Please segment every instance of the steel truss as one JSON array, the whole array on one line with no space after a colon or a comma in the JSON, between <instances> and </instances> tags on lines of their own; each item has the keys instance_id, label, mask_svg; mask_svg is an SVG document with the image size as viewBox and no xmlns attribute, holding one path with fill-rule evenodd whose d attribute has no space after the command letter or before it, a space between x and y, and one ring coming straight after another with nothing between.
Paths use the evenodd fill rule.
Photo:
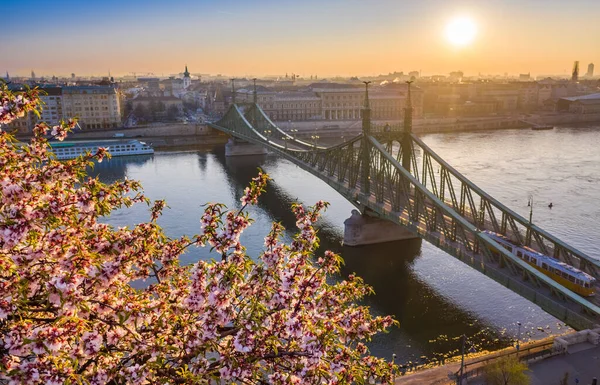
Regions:
<instances>
[{"instance_id":1,"label":"steel truss","mask_svg":"<svg viewBox=\"0 0 600 385\"><path fill-rule=\"evenodd\" d=\"M540 306L546 311L576 329L590 328L600 323L600 308L554 281L505 249L481 230L489 230L506 235L516 243L529 246L546 254L552 255L597 277L600 270L600 263L532 224L497 201L459 173L414 135L396 129L373 127L346 142L327 148L295 139L275 125L255 103L245 105L232 105L223 118L210 126L243 140L263 145L325 181L360 209L409 228L427 241Z\"/></svg>"}]
</instances>

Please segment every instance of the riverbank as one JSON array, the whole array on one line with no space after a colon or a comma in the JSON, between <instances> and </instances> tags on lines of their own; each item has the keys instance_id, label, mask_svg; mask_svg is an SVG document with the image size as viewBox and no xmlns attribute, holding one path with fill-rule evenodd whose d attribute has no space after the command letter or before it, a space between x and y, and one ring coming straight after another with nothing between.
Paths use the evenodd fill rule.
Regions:
<instances>
[{"instance_id":1,"label":"riverbank","mask_svg":"<svg viewBox=\"0 0 600 385\"><path fill-rule=\"evenodd\" d=\"M546 114L480 117L470 118L423 118L414 120L412 131L417 134L443 133L511 129L528 129L535 125L585 125L600 121L600 114L547 113ZM134 138L152 143L153 147L159 149L184 146L193 147L201 145L225 144L228 138L226 134L213 129L206 124L194 123L155 123L148 125L116 129L85 131L77 131L70 135L70 140L105 139L111 139L117 135L123 138ZM318 135L320 141L324 139L335 139L334 142L360 134L362 129L360 119L350 121L313 121L291 122L274 122L284 131L289 132L300 138L311 138ZM401 125L403 121L373 121L374 125L382 126L388 124L395 126ZM27 139L29 135L17 135L21 139Z\"/></svg>"},{"instance_id":2,"label":"riverbank","mask_svg":"<svg viewBox=\"0 0 600 385\"><path fill-rule=\"evenodd\" d=\"M228 136L205 125L198 124L168 123L166 124L157 124L118 129L86 131L78 131L74 132L69 135L69 140L112 139L116 138L127 139L136 139L151 144L154 149L167 149L175 147L180 148L191 148L199 146L223 144L227 142ZM27 136L18 136L19 139L27 139Z\"/></svg>"},{"instance_id":3,"label":"riverbank","mask_svg":"<svg viewBox=\"0 0 600 385\"><path fill-rule=\"evenodd\" d=\"M499 359L509 356L516 356L529 366L528 374L531 380L531 385L546 385L555 383L557 384L567 372L572 380L578 379L584 385L591 384L593 378L600 378L600 328L592 330L585 330L558 336L553 336L540 340L521 345L519 351L514 347L483 355L467 358L464 365L462 385L484 385L483 375L485 367ZM454 357L451 363L438 367L419 370L396 378L395 385L443 385L456 384L456 374L460 372L460 357Z\"/></svg>"}]
</instances>

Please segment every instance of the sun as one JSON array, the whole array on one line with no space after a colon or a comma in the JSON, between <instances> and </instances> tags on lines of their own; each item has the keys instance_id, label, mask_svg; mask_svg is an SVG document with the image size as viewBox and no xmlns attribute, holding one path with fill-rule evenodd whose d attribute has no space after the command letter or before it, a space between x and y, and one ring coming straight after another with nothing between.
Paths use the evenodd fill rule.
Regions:
<instances>
[{"instance_id":1,"label":"sun","mask_svg":"<svg viewBox=\"0 0 600 385\"><path fill-rule=\"evenodd\" d=\"M476 25L472 19L468 17L458 17L451 20L447 25L445 31L445 35L447 40L452 44L456 46L464 46L470 44L474 39L477 33L477 29Z\"/></svg>"}]
</instances>

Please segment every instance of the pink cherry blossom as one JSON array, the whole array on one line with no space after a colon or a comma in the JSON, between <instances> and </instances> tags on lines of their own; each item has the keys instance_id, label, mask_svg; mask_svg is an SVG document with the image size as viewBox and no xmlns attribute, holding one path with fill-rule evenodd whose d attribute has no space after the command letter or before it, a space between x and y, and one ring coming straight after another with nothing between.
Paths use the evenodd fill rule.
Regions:
<instances>
[{"instance_id":1,"label":"pink cherry blossom","mask_svg":"<svg viewBox=\"0 0 600 385\"><path fill-rule=\"evenodd\" d=\"M276 223L265 237L264 251L255 259L247 254L239 238L252 222L245 208L257 203L270 178L260 170L242 196L240 208L230 210L218 202L206 205L200 215L199 233L190 237L169 238L156 223L166 205L164 201L149 202L137 182L126 179L107 185L84 174L89 161L108 155L105 148L74 160L57 162L45 137L48 132L62 141L77 122L70 120L52 128L40 122L29 145L16 145L9 133L0 134L0 383L16 384L113 383L133 384L168 383L223 383L331 384L391 382L392 365L370 355L365 344L372 336L396 323L389 317L374 317L358 302L373 291L353 274L344 280L338 278L342 257L330 251L315 256L319 241L314 226L327 204L321 201L312 207L293 205L298 231L290 244L282 243L283 227ZM0 85L0 123L9 123L38 106L35 90L16 95ZM130 227L114 228L100 221L113 210L141 203L149 204L150 221ZM179 257L191 247L212 247L215 259L181 267ZM131 287L134 280L148 283L142 290Z\"/></svg>"}]
</instances>

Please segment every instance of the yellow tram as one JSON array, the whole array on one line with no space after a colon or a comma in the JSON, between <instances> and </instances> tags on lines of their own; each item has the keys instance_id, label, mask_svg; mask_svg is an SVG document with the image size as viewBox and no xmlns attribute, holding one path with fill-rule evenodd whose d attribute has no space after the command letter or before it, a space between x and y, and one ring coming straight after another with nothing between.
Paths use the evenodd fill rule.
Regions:
<instances>
[{"instance_id":1,"label":"yellow tram","mask_svg":"<svg viewBox=\"0 0 600 385\"><path fill-rule=\"evenodd\" d=\"M591 296L595 294L595 285L596 279L590 275L574 267L556 259L540 253L526 246L518 246L513 243L505 236L486 230L484 233L489 236L501 245L507 250L555 281L574 292L583 296Z\"/></svg>"}]
</instances>

